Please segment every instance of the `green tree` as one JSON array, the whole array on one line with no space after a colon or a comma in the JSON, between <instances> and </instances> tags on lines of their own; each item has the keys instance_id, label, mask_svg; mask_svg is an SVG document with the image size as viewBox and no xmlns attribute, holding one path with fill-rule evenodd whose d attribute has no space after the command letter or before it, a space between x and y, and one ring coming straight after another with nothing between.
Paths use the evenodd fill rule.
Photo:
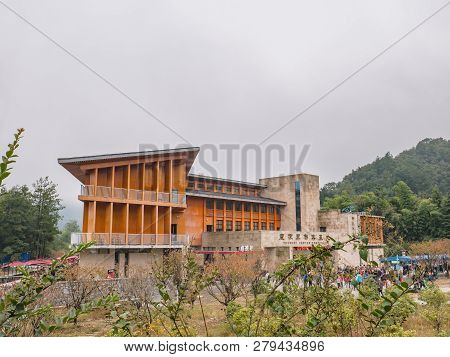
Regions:
<instances>
[{"instance_id":1,"label":"green tree","mask_svg":"<svg viewBox=\"0 0 450 357\"><path fill-rule=\"evenodd\" d=\"M60 212L63 208L61 201L57 192L57 186L46 177L37 180L33 185L32 197L34 209L34 234L33 255L37 257L43 257L49 255L49 245L59 233L58 227L58 223L61 218Z\"/></svg>"},{"instance_id":2,"label":"green tree","mask_svg":"<svg viewBox=\"0 0 450 357\"><path fill-rule=\"evenodd\" d=\"M18 187L14 187L8 191L3 190L0 195L0 256L11 255L16 258L21 252L30 252L31 246L33 228L33 214L34 210L30 192L27 186L22 186Z\"/></svg>"},{"instance_id":3,"label":"green tree","mask_svg":"<svg viewBox=\"0 0 450 357\"><path fill-rule=\"evenodd\" d=\"M440 228L441 232L440 233L441 237L446 238L450 238L450 196L448 193L441 205L441 221Z\"/></svg>"},{"instance_id":4,"label":"green tree","mask_svg":"<svg viewBox=\"0 0 450 357\"><path fill-rule=\"evenodd\" d=\"M76 220L71 220L66 222L61 231L55 238L53 242L50 245L49 249L57 254L61 251L66 251L70 246L71 233L76 232L80 232L80 226Z\"/></svg>"}]
</instances>

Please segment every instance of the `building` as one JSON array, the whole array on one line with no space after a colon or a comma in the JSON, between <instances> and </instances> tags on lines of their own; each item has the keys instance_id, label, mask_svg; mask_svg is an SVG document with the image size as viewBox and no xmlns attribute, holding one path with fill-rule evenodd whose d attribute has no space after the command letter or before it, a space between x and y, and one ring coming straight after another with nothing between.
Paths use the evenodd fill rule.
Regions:
<instances>
[{"instance_id":1,"label":"building","mask_svg":"<svg viewBox=\"0 0 450 357\"><path fill-rule=\"evenodd\" d=\"M340 240L347 239L349 234L368 234L371 259L376 260L383 251L382 218L361 213L345 213L321 210L319 196L319 176L300 174L260 179L258 183L253 183L189 174L190 170L199 151L197 147L178 149L58 159L59 163L82 183L79 199L84 204L82 233L73 233L72 243L95 241L95 245L81 255L79 264L99 266L107 270L113 269L121 276L126 276L130 267L148 264L153 259L158 259L172 249L182 249L189 246L207 259L216 254L233 254L244 250L261 251L267 258L267 265L269 269L316 244L325 243L329 236ZM358 252L350 251L335 257L338 263L344 265L360 265Z\"/></svg>"}]
</instances>

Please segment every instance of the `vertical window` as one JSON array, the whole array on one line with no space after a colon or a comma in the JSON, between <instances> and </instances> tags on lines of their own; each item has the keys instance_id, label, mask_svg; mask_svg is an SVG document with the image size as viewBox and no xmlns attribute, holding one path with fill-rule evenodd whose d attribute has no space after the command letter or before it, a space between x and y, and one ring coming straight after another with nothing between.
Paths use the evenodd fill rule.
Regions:
<instances>
[{"instance_id":1,"label":"vertical window","mask_svg":"<svg viewBox=\"0 0 450 357\"><path fill-rule=\"evenodd\" d=\"M231 220L227 220L226 223L226 230L228 231L232 231L232 222Z\"/></svg>"},{"instance_id":2,"label":"vertical window","mask_svg":"<svg viewBox=\"0 0 450 357\"><path fill-rule=\"evenodd\" d=\"M212 199L207 199L206 202L206 208L208 209L212 209L214 208L213 201Z\"/></svg>"},{"instance_id":3,"label":"vertical window","mask_svg":"<svg viewBox=\"0 0 450 357\"><path fill-rule=\"evenodd\" d=\"M223 220L217 220L216 223L216 231L223 231Z\"/></svg>"},{"instance_id":4,"label":"vertical window","mask_svg":"<svg viewBox=\"0 0 450 357\"><path fill-rule=\"evenodd\" d=\"M237 211L241 211L242 209L242 207L241 202L236 202L235 205L235 210Z\"/></svg>"},{"instance_id":5,"label":"vertical window","mask_svg":"<svg viewBox=\"0 0 450 357\"><path fill-rule=\"evenodd\" d=\"M217 200L216 203L216 209L221 210L223 210L223 207L224 205L222 200Z\"/></svg>"},{"instance_id":6,"label":"vertical window","mask_svg":"<svg viewBox=\"0 0 450 357\"><path fill-rule=\"evenodd\" d=\"M261 205L261 213L266 213L266 205L262 204L264 205Z\"/></svg>"},{"instance_id":7,"label":"vertical window","mask_svg":"<svg viewBox=\"0 0 450 357\"><path fill-rule=\"evenodd\" d=\"M272 214L274 213L274 207L273 206L269 206L269 213Z\"/></svg>"},{"instance_id":8,"label":"vertical window","mask_svg":"<svg viewBox=\"0 0 450 357\"><path fill-rule=\"evenodd\" d=\"M296 229L297 231L301 231L301 186L299 181L296 181L295 184L295 195L296 215Z\"/></svg>"},{"instance_id":9,"label":"vertical window","mask_svg":"<svg viewBox=\"0 0 450 357\"><path fill-rule=\"evenodd\" d=\"M206 184L205 181L201 181L197 183L199 190L204 190L206 188Z\"/></svg>"},{"instance_id":10,"label":"vertical window","mask_svg":"<svg viewBox=\"0 0 450 357\"><path fill-rule=\"evenodd\" d=\"M235 224L235 229L236 231L240 231L242 230L242 226L241 221L236 221Z\"/></svg>"},{"instance_id":11,"label":"vertical window","mask_svg":"<svg viewBox=\"0 0 450 357\"><path fill-rule=\"evenodd\" d=\"M255 204L254 202L253 207L253 212L259 212L259 204Z\"/></svg>"},{"instance_id":12,"label":"vertical window","mask_svg":"<svg viewBox=\"0 0 450 357\"><path fill-rule=\"evenodd\" d=\"M240 193L240 189L239 186L235 186L234 188L233 186L233 190L234 194L239 194Z\"/></svg>"},{"instance_id":13,"label":"vertical window","mask_svg":"<svg viewBox=\"0 0 450 357\"><path fill-rule=\"evenodd\" d=\"M192 191L195 187L194 186L194 182L192 181L188 181L188 186L187 187L188 189L192 189Z\"/></svg>"},{"instance_id":14,"label":"vertical window","mask_svg":"<svg viewBox=\"0 0 450 357\"><path fill-rule=\"evenodd\" d=\"M261 222L261 230L266 230L267 228L266 222Z\"/></svg>"},{"instance_id":15,"label":"vertical window","mask_svg":"<svg viewBox=\"0 0 450 357\"><path fill-rule=\"evenodd\" d=\"M259 230L259 223L257 222L253 222L253 230Z\"/></svg>"},{"instance_id":16,"label":"vertical window","mask_svg":"<svg viewBox=\"0 0 450 357\"><path fill-rule=\"evenodd\" d=\"M209 191L213 191L214 189L214 185L212 183L208 182L207 184L206 182L206 190Z\"/></svg>"},{"instance_id":17,"label":"vertical window","mask_svg":"<svg viewBox=\"0 0 450 357\"><path fill-rule=\"evenodd\" d=\"M250 222L246 221L244 223L244 230L246 231L250 231Z\"/></svg>"},{"instance_id":18,"label":"vertical window","mask_svg":"<svg viewBox=\"0 0 450 357\"><path fill-rule=\"evenodd\" d=\"M249 203L244 203L244 211L246 212L250 212L251 208L251 204Z\"/></svg>"},{"instance_id":19,"label":"vertical window","mask_svg":"<svg viewBox=\"0 0 450 357\"><path fill-rule=\"evenodd\" d=\"M270 222L272 223L269 223L269 230L273 231L274 229L274 223Z\"/></svg>"},{"instance_id":20,"label":"vertical window","mask_svg":"<svg viewBox=\"0 0 450 357\"><path fill-rule=\"evenodd\" d=\"M225 185L225 190L227 193L231 193L232 191L232 187L228 185L226 187Z\"/></svg>"},{"instance_id":21,"label":"vertical window","mask_svg":"<svg viewBox=\"0 0 450 357\"><path fill-rule=\"evenodd\" d=\"M231 201L226 201L226 210L230 210L229 211L233 210L233 202Z\"/></svg>"},{"instance_id":22,"label":"vertical window","mask_svg":"<svg viewBox=\"0 0 450 357\"><path fill-rule=\"evenodd\" d=\"M216 184L216 191L221 192L222 192L222 184Z\"/></svg>"}]
</instances>

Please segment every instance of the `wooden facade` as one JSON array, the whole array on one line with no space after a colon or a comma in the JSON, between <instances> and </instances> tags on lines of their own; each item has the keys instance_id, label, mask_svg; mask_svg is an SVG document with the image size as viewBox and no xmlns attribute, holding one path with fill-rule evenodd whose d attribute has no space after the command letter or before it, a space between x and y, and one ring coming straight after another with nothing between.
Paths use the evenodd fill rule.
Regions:
<instances>
[{"instance_id":1,"label":"wooden facade","mask_svg":"<svg viewBox=\"0 0 450 357\"><path fill-rule=\"evenodd\" d=\"M187 209L185 213L185 217L187 224L187 231L191 238L191 245L201 246L201 234L204 232L237 231L276 230L280 230L281 220L280 210L284 203L262 197L261 193L264 186L258 184L191 175L188 177L187 202Z\"/></svg>"},{"instance_id":2,"label":"wooden facade","mask_svg":"<svg viewBox=\"0 0 450 357\"><path fill-rule=\"evenodd\" d=\"M376 216L364 215L360 215L360 229L362 234L367 235L368 239L368 245L380 245L384 244L383 231L383 221L382 217Z\"/></svg>"},{"instance_id":3,"label":"wooden facade","mask_svg":"<svg viewBox=\"0 0 450 357\"><path fill-rule=\"evenodd\" d=\"M127 247L176 246L188 244L201 246L201 236L204 231L249 230L275 230L280 228L280 205L276 201L260 197L262 185L188 175L199 148L184 149L75 158L59 159L60 164L81 181L82 185L79 198L84 204L81 242L96 241L95 246Z\"/></svg>"}]
</instances>

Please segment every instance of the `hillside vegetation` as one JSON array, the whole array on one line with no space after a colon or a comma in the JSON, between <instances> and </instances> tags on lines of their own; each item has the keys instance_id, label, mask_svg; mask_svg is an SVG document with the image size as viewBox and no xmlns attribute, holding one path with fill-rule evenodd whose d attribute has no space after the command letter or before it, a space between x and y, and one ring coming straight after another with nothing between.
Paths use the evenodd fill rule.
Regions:
<instances>
[{"instance_id":1,"label":"hillside vegetation","mask_svg":"<svg viewBox=\"0 0 450 357\"><path fill-rule=\"evenodd\" d=\"M423 140L415 147L405 151L394 157L389 153L371 163L360 168L345 176L341 182L326 184L321 191L321 202L323 208L344 209L348 211L365 211L371 214L385 216L384 236L388 246L387 253L395 254L404 249L407 243L433 239L450 238L450 199L449 195L450 181L450 141L440 138Z\"/></svg>"},{"instance_id":2,"label":"hillside vegetation","mask_svg":"<svg viewBox=\"0 0 450 357\"><path fill-rule=\"evenodd\" d=\"M416 194L420 196L429 196L435 186L444 194L448 193L450 189L450 140L446 140L442 138L436 139L425 139L421 141L413 148L402 152L394 158L389 152L382 157L377 159L371 163L352 171L351 173L345 176L341 182L326 184L322 190L321 194L323 200L328 197L343 193L354 194L359 194L369 191L388 191L392 189L394 185L400 181L405 182L411 189Z\"/></svg>"}]
</instances>

